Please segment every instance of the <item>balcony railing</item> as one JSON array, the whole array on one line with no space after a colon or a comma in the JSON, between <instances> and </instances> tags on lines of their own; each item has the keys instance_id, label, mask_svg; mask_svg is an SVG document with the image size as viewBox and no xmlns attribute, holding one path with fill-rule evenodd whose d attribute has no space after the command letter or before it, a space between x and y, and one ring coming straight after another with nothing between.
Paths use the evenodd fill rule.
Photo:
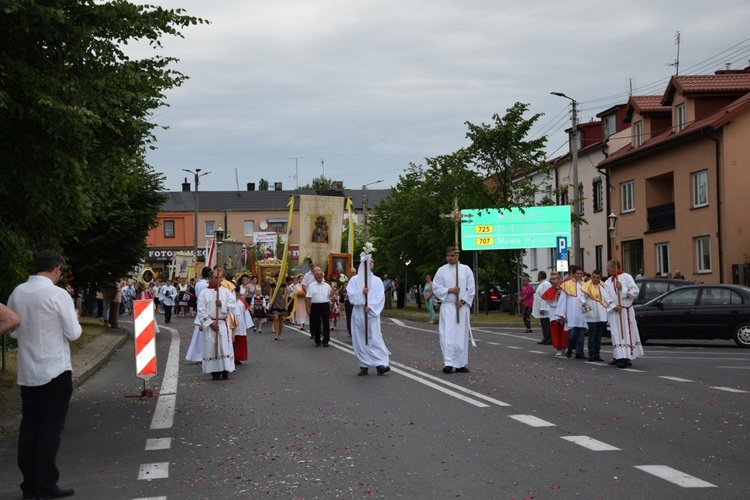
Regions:
<instances>
[{"instance_id":1,"label":"balcony railing","mask_svg":"<svg viewBox=\"0 0 750 500\"><path fill-rule=\"evenodd\" d=\"M662 231L675 228L675 207L674 202L668 203L648 208L647 211L648 233Z\"/></svg>"}]
</instances>

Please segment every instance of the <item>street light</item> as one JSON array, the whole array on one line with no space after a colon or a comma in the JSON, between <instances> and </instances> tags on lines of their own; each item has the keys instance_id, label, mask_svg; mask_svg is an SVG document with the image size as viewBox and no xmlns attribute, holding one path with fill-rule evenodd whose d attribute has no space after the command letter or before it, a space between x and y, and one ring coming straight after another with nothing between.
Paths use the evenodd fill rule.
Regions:
<instances>
[{"instance_id":1,"label":"street light","mask_svg":"<svg viewBox=\"0 0 750 500\"><path fill-rule=\"evenodd\" d=\"M572 245L574 258L573 263L578 265L580 256L580 238L579 207L578 164L578 145L579 139L577 117L577 101L563 93L554 92L550 94L569 99L572 103L572 141L571 152L573 176L574 194L574 199L573 212L576 217L574 225L573 237Z\"/></svg>"},{"instance_id":2,"label":"street light","mask_svg":"<svg viewBox=\"0 0 750 500\"><path fill-rule=\"evenodd\" d=\"M615 253L615 241L617 225L617 217L613 211L608 215L609 228L608 229L610 237L611 253L610 252L611 258L615 264L616 269L617 267L617 261Z\"/></svg>"},{"instance_id":3,"label":"street light","mask_svg":"<svg viewBox=\"0 0 750 500\"><path fill-rule=\"evenodd\" d=\"M201 169L198 168L194 171L187 169L181 169L184 171L194 175L195 190L194 193L194 255L196 270L197 273L198 265L198 204L199 178L206 175L210 174L211 172L200 173Z\"/></svg>"},{"instance_id":4,"label":"street light","mask_svg":"<svg viewBox=\"0 0 750 500\"><path fill-rule=\"evenodd\" d=\"M405 304L404 308L408 307L409 297L408 276L408 267L411 263L411 259L406 258L406 260L404 261L406 268L405 278L404 282L405 286Z\"/></svg>"}]
</instances>

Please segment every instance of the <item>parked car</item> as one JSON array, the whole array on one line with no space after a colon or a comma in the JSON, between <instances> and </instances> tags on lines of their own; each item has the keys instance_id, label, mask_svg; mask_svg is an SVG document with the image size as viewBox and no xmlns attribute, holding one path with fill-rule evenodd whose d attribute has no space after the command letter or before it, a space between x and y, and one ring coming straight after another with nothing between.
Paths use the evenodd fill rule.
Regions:
<instances>
[{"instance_id":1,"label":"parked car","mask_svg":"<svg viewBox=\"0 0 750 500\"><path fill-rule=\"evenodd\" d=\"M484 290L480 290L477 300L479 309L483 311L485 310L485 301L488 294L489 296L489 310L492 311L500 310L503 305L503 298L507 295L506 291L494 286L491 286L487 294Z\"/></svg>"},{"instance_id":2,"label":"parked car","mask_svg":"<svg viewBox=\"0 0 750 500\"><path fill-rule=\"evenodd\" d=\"M750 288L740 285L721 284L678 287L644 304L636 306L634 309L642 341L650 339L732 339L741 347L750 347Z\"/></svg>"},{"instance_id":3,"label":"parked car","mask_svg":"<svg viewBox=\"0 0 750 500\"><path fill-rule=\"evenodd\" d=\"M633 304L643 304L675 288L689 285L700 284L700 281L679 279L657 278L640 278L635 280L640 290L638 298L634 300Z\"/></svg>"}]
</instances>

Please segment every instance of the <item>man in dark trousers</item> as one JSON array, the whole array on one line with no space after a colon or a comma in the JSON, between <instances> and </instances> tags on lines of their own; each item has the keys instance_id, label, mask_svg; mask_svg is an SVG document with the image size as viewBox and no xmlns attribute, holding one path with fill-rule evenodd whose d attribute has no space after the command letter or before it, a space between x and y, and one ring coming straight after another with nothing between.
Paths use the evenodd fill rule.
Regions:
<instances>
[{"instance_id":1,"label":"man in dark trousers","mask_svg":"<svg viewBox=\"0 0 750 500\"><path fill-rule=\"evenodd\" d=\"M24 498L58 498L73 495L74 489L62 489L58 487L59 472L56 465L56 459L66 416L73 389L69 341L74 341L81 336L82 330L78 320L78 313L70 296L65 289L55 286L63 274L66 263L61 255L51 250L44 250L37 255L35 261L36 275L30 276L28 281L16 287L9 299L8 305L19 315L20 325L12 334L18 341L17 366L17 382L21 389L22 413L18 443L18 463L23 476L21 487Z\"/></svg>"}]
</instances>

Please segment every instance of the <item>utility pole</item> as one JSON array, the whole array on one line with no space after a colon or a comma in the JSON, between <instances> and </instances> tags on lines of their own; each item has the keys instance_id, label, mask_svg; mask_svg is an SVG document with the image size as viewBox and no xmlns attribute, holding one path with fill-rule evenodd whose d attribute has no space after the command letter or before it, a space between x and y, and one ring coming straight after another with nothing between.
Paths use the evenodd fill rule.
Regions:
<instances>
[{"instance_id":1,"label":"utility pole","mask_svg":"<svg viewBox=\"0 0 750 500\"><path fill-rule=\"evenodd\" d=\"M187 169L181 169L184 171L194 175L194 185L195 183L194 197L194 255L196 270L197 272L198 254L198 203L199 181L200 177L210 174L211 172L200 173L201 169L198 168L194 171Z\"/></svg>"},{"instance_id":2,"label":"utility pole","mask_svg":"<svg viewBox=\"0 0 750 500\"><path fill-rule=\"evenodd\" d=\"M579 194L578 167L578 155L579 139L577 109L577 101L563 93L555 92L551 92L551 94L569 99L572 103L572 116L571 155L573 175L573 198L574 202L573 209L573 213L576 217L573 226L573 232L571 246L573 250L573 254L572 263L579 265L580 255L580 218L578 217L580 214L579 205L581 202Z\"/></svg>"}]
</instances>

